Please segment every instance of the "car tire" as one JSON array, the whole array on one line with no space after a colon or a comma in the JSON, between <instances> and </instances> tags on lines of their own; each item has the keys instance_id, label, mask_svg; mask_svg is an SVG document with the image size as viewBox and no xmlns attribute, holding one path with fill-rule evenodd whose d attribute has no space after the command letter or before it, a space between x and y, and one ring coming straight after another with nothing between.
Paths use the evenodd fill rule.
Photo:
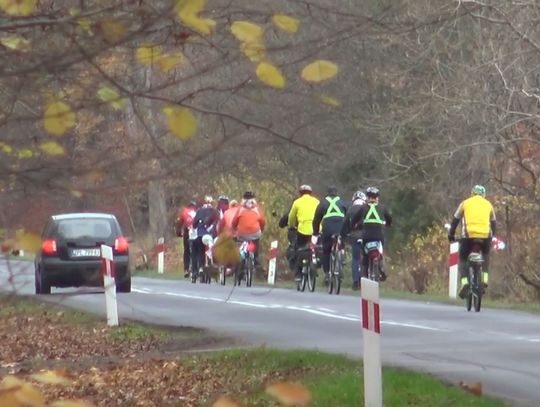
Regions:
<instances>
[{"instance_id":1,"label":"car tire","mask_svg":"<svg viewBox=\"0 0 540 407\"><path fill-rule=\"evenodd\" d=\"M35 288L36 294L51 294L51 286L46 280L39 266L36 268L35 277Z\"/></svg>"},{"instance_id":2,"label":"car tire","mask_svg":"<svg viewBox=\"0 0 540 407\"><path fill-rule=\"evenodd\" d=\"M131 278L130 276L126 276L125 278L120 281L117 282L116 287L116 292L119 293L130 293L131 291Z\"/></svg>"}]
</instances>

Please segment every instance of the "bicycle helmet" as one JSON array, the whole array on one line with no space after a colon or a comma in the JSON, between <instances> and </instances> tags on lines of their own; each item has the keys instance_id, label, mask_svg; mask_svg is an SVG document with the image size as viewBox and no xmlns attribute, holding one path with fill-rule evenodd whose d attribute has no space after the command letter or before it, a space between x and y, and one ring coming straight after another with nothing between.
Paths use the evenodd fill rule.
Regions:
<instances>
[{"instance_id":1,"label":"bicycle helmet","mask_svg":"<svg viewBox=\"0 0 540 407\"><path fill-rule=\"evenodd\" d=\"M366 190L366 196L369 198L378 198L379 196L379 189L375 187L368 187Z\"/></svg>"},{"instance_id":2,"label":"bicycle helmet","mask_svg":"<svg viewBox=\"0 0 540 407\"><path fill-rule=\"evenodd\" d=\"M311 193L312 191L312 187L310 185L304 184L299 187L299 191L300 193L307 192Z\"/></svg>"},{"instance_id":3,"label":"bicycle helmet","mask_svg":"<svg viewBox=\"0 0 540 407\"><path fill-rule=\"evenodd\" d=\"M338 191L337 187L333 186L329 186L327 192L329 196L336 196L338 195Z\"/></svg>"},{"instance_id":4,"label":"bicycle helmet","mask_svg":"<svg viewBox=\"0 0 540 407\"><path fill-rule=\"evenodd\" d=\"M254 199L255 197L255 196L254 192L250 191L246 191L245 193L244 191L243 199Z\"/></svg>"},{"instance_id":5,"label":"bicycle helmet","mask_svg":"<svg viewBox=\"0 0 540 407\"><path fill-rule=\"evenodd\" d=\"M471 195L479 195L483 197L485 197L486 193L486 190L484 186L480 185L476 185L472 188Z\"/></svg>"},{"instance_id":6,"label":"bicycle helmet","mask_svg":"<svg viewBox=\"0 0 540 407\"><path fill-rule=\"evenodd\" d=\"M206 204L212 204L213 202L213 198L211 196L207 195L208 196L205 196L203 201L205 205Z\"/></svg>"},{"instance_id":7,"label":"bicycle helmet","mask_svg":"<svg viewBox=\"0 0 540 407\"><path fill-rule=\"evenodd\" d=\"M218 199L220 201L225 202L229 202L229 200L228 196L224 195L220 195Z\"/></svg>"},{"instance_id":8,"label":"bicycle helmet","mask_svg":"<svg viewBox=\"0 0 540 407\"><path fill-rule=\"evenodd\" d=\"M352 199L353 202L357 200L361 200L365 202L367 199L366 194L363 192L359 190L360 191L357 191L353 194Z\"/></svg>"}]
</instances>

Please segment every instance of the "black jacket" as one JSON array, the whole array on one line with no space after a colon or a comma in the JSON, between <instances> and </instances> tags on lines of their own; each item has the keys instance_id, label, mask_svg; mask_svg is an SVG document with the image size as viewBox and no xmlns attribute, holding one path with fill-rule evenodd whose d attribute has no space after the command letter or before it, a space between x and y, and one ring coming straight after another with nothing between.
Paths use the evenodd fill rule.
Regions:
<instances>
[{"instance_id":1,"label":"black jacket","mask_svg":"<svg viewBox=\"0 0 540 407\"><path fill-rule=\"evenodd\" d=\"M333 199L334 197L329 196L321 200L316 210L313 222L313 234L319 234L321 224L322 222L322 234L328 236L340 233L342 225L344 220L344 216L331 216L325 219L323 219L329 208L330 204L327 198ZM348 205L343 199L339 198L336 205L343 215L345 215Z\"/></svg>"},{"instance_id":2,"label":"black jacket","mask_svg":"<svg viewBox=\"0 0 540 407\"><path fill-rule=\"evenodd\" d=\"M341 234L342 238L348 238L349 243L353 243L362 237L361 232L360 225L356 224L353 224L352 220L356 215L362 206L363 205L351 205L348 209L344 220L342 226L340 234Z\"/></svg>"},{"instance_id":3,"label":"black jacket","mask_svg":"<svg viewBox=\"0 0 540 407\"><path fill-rule=\"evenodd\" d=\"M365 221L370 209L369 204L367 203L360 207L356 213L351 219L351 225L358 225L358 229L361 229L361 238L365 241L379 240L384 241L383 224L377 223L366 223ZM386 226L390 227L392 223L392 217L388 210L383 206L379 204L374 204L376 205L375 209L381 220L384 220Z\"/></svg>"}]
</instances>

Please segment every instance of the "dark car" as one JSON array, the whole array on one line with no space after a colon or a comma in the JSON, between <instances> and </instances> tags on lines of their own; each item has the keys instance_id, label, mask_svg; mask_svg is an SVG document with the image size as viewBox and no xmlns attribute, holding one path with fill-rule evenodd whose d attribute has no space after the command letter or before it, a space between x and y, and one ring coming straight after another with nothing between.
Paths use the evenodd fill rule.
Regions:
<instances>
[{"instance_id":1,"label":"dark car","mask_svg":"<svg viewBox=\"0 0 540 407\"><path fill-rule=\"evenodd\" d=\"M101 252L101 244L113 247L114 268L116 287L116 292L131 292L131 278L129 266L128 239L123 236L119 223L114 215L101 213L71 213L51 216L44 229L42 236L42 246L40 252L36 254L35 263L35 294L50 294L52 286L59 287L67 287L92 286L103 287L103 282Z\"/></svg>"}]
</instances>

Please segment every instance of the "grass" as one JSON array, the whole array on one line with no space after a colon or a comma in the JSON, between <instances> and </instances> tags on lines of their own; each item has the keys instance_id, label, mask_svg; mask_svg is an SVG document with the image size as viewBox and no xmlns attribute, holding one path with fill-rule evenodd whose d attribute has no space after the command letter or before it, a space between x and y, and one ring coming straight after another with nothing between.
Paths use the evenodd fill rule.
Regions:
<instances>
[{"instance_id":1,"label":"grass","mask_svg":"<svg viewBox=\"0 0 540 407\"><path fill-rule=\"evenodd\" d=\"M276 405L272 398L265 393L265 384L276 382L299 382L309 390L313 399L310 405L315 407L356 406L363 405L363 369L360 361L351 360L343 356L332 355L314 351L280 351L262 348L248 351L242 350L226 351L197 357L189 362L196 366L206 369L219 369L223 378L223 386L230 395L245 405L256 406L272 406ZM493 407L506 406L502 402L486 397L476 397L454 386L450 386L427 374L420 374L393 368L383 368L384 405L388 407L417 406L462 406Z\"/></svg>"}]
</instances>

